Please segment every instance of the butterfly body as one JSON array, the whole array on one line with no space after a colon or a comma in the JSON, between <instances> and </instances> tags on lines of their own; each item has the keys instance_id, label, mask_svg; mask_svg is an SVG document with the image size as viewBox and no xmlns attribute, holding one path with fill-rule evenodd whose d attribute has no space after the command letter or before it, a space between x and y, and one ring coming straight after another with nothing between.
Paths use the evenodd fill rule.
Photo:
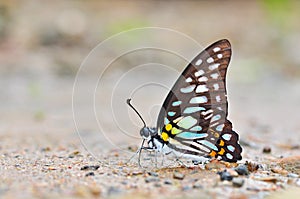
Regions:
<instances>
[{"instance_id":1,"label":"butterfly body","mask_svg":"<svg viewBox=\"0 0 300 199\"><path fill-rule=\"evenodd\" d=\"M157 128L143 127L139 134L148 142L148 148L167 154L172 152L177 156L191 158L195 160L202 160L208 157L216 158L230 162L235 162L242 159L241 155L242 149L238 142L239 136L236 132L232 130L232 124L227 118L227 110L228 106L226 88L226 74L231 56L231 46L228 40L224 39L216 42L209 46L192 60L185 69L180 76L167 96L160 111L157 122Z\"/></svg>"}]
</instances>

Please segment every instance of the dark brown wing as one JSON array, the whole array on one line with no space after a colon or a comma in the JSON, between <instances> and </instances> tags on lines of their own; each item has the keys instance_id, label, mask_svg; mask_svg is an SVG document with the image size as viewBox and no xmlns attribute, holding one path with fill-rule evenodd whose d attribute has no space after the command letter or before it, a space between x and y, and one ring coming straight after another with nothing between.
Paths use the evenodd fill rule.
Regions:
<instances>
[{"instance_id":1,"label":"dark brown wing","mask_svg":"<svg viewBox=\"0 0 300 199\"><path fill-rule=\"evenodd\" d=\"M216 42L209 46L191 61L176 82L164 102L159 115L157 125L159 134L168 144L168 146L178 151L198 155L202 155L209 154L215 157L220 157L224 160L233 162L242 158L240 154L242 150L238 142L238 135L232 129L232 125L227 119L227 114L226 75L227 69L231 56L231 46L228 40L224 39ZM227 135L223 139L223 134ZM228 133L232 136L227 136Z\"/></svg>"}]
</instances>

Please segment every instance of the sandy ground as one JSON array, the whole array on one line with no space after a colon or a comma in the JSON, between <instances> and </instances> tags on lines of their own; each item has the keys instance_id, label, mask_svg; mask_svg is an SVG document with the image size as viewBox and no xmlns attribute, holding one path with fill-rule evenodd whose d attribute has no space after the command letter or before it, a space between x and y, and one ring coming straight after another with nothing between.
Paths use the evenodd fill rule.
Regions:
<instances>
[{"instance_id":1,"label":"sandy ground","mask_svg":"<svg viewBox=\"0 0 300 199\"><path fill-rule=\"evenodd\" d=\"M45 111L46 115L37 117L30 108L27 114L17 116L6 113L6 117L2 116L8 123L2 123L1 140L1 198L51 198L55 197L66 198L96 197L127 198L168 198L175 194L177 198L244 198L287 197L292 198L299 194L300 184L299 173L299 127L295 121L297 117L279 123L282 119L273 117L274 102L280 104L287 99L280 98L274 99L273 103L262 103L261 110L266 109L261 114L257 114L256 107L252 107L256 114L251 114L250 104L259 98L244 98L242 102L240 101L242 93L246 86L231 84L230 89L230 117L240 134L243 148L243 160L238 163L243 164L247 161L260 168L249 171L249 175L238 175L233 171L237 164L211 163L205 165L194 165L191 161L183 160L183 165L170 156L169 163L155 167L154 162L143 161L152 167L145 170L137 166L137 156L128 162L133 153L138 147L140 140L137 135L134 139L120 131L111 130L112 137L105 137L96 126L92 132L93 124L89 118L79 121L91 127L77 134L72 117L72 108L65 106L70 102L66 96L71 96L72 81L64 81L64 83L57 81L56 86L65 85L67 89L57 90L55 95L60 96L64 95L61 106L51 113L51 108ZM236 179L244 182L240 185L233 185L233 181L222 181L217 173L227 168ZM299 99L298 92L294 92L298 86L294 85L289 92L295 99ZM132 134L138 135L137 126L132 125ZM252 96L263 96L254 92L261 92L252 87ZM271 153L263 153L263 148L271 148ZM286 110L282 108L282 114L286 115ZM293 110L299 101L295 100ZM97 166L99 167L83 168L86 166ZM261 84L261 88L267 89L265 85ZM55 84L51 84L51 88L55 89ZM287 136L288 131L292 136ZM51 99L51 91L48 98ZM179 179L175 176L179 173ZM110 124L112 129L116 128Z\"/></svg>"}]
</instances>

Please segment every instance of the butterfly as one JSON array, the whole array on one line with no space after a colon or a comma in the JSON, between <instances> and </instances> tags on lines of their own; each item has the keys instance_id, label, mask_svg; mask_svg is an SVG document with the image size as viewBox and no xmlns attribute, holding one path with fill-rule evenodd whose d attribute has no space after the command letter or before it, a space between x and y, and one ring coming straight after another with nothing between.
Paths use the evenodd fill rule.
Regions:
<instances>
[{"instance_id":1,"label":"butterfly","mask_svg":"<svg viewBox=\"0 0 300 199\"><path fill-rule=\"evenodd\" d=\"M232 128L232 123L227 119L228 111L227 113L228 106L226 88L226 76L227 70L231 57L231 45L228 40L224 39L212 44L194 58L187 66L180 76L167 96L160 110L156 127L147 127L144 121L138 112L130 103L130 99L127 100L127 104L135 111L144 123L144 127L139 131L143 139L142 146L138 152L140 153L142 149L151 149L166 154L173 153L177 156L189 158L202 161L208 158L214 158L229 162L236 162L242 159L241 153L242 149L239 143L239 136ZM144 141L147 141L148 146L144 147Z\"/></svg>"}]
</instances>

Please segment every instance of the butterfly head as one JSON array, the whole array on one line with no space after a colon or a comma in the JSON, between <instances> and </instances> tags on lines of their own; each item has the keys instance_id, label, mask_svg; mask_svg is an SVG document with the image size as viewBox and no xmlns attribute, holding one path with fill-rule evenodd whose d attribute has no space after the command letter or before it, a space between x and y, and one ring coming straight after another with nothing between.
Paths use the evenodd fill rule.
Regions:
<instances>
[{"instance_id":1,"label":"butterfly head","mask_svg":"<svg viewBox=\"0 0 300 199\"><path fill-rule=\"evenodd\" d=\"M137 110L133 107L131 103L130 104L131 99L127 99L127 103L136 113L140 118L143 123L143 125L144 125L140 131L140 134L142 138L149 141L150 140L152 139L150 138L156 137L157 133L158 135L157 128L151 127L147 127L145 122L142 117Z\"/></svg>"},{"instance_id":2,"label":"butterfly head","mask_svg":"<svg viewBox=\"0 0 300 199\"><path fill-rule=\"evenodd\" d=\"M144 127L140 130L140 134L142 138L148 140L157 135L157 129L152 127Z\"/></svg>"}]
</instances>

